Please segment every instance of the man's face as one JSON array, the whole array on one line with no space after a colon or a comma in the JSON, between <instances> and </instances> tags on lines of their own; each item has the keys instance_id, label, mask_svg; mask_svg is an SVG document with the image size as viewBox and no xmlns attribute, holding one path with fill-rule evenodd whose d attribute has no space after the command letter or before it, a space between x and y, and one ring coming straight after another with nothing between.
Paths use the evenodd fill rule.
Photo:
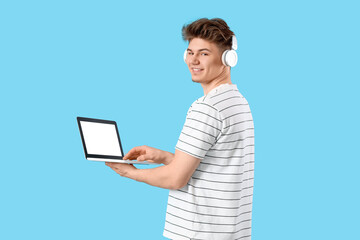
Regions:
<instances>
[{"instance_id":1,"label":"man's face","mask_svg":"<svg viewBox=\"0 0 360 240\"><path fill-rule=\"evenodd\" d=\"M199 38L195 38L190 41L187 51L186 63L188 66L194 82L203 83L209 83L214 80L221 76L225 69L225 67L222 63L221 56L222 54L216 44Z\"/></svg>"}]
</instances>

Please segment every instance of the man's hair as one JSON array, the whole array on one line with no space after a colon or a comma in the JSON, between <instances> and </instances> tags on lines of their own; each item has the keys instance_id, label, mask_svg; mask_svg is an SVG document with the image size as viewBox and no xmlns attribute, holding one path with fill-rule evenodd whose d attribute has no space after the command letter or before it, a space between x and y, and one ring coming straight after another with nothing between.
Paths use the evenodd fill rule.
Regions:
<instances>
[{"instance_id":1,"label":"man's hair","mask_svg":"<svg viewBox=\"0 0 360 240\"><path fill-rule=\"evenodd\" d=\"M185 41L190 41L195 38L200 38L214 43L222 50L231 49L232 43L232 37L234 34L230 29L226 22L223 19L217 18L210 19L206 18L201 18L187 25L184 25L182 29L182 36Z\"/></svg>"}]
</instances>

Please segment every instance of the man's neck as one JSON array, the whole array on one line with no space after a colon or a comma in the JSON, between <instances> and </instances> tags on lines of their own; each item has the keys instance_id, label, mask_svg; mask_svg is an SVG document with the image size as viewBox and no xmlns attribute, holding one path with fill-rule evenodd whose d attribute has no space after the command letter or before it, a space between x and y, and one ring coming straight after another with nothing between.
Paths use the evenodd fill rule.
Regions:
<instances>
[{"instance_id":1,"label":"man's neck","mask_svg":"<svg viewBox=\"0 0 360 240\"><path fill-rule=\"evenodd\" d=\"M204 91L204 95L207 95L210 91L219 86L223 84L232 84L231 80L230 71L229 71L223 75L219 76L219 78L218 78L206 83L201 83L201 85Z\"/></svg>"}]
</instances>

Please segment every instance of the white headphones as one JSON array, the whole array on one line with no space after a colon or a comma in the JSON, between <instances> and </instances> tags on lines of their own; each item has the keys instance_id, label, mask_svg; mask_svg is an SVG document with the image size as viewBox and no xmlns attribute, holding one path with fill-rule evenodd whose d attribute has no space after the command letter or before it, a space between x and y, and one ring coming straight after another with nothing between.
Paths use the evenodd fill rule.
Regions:
<instances>
[{"instance_id":1,"label":"white headphones","mask_svg":"<svg viewBox=\"0 0 360 240\"><path fill-rule=\"evenodd\" d=\"M237 40L234 34L232 37L232 46L231 50L225 50L222 55L222 62L225 66L229 66L232 67L236 66L238 59L238 58L237 54L235 50L237 50ZM186 63L187 54L187 50L185 50L184 55L184 60Z\"/></svg>"}]
</instances>

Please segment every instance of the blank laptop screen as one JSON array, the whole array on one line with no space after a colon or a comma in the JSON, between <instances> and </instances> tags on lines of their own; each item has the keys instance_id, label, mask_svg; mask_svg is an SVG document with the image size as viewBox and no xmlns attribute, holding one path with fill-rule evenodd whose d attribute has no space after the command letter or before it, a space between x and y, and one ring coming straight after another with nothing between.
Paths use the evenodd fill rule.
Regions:
<instances>
[{"instance_id":1,"label":"blank laptop screen","mask_svg":"<svg viewBox=\"0 0 360 240\"><path fill-rule=\"evenodd\" d=\"M113 156L117 156L122 157L123 155L120 146L119 140L117 134L116 128L114 124L100 123L94 122L80 121L82 131L88 155L89 154L106 155Z\"/></svg>"}]
</instances>

